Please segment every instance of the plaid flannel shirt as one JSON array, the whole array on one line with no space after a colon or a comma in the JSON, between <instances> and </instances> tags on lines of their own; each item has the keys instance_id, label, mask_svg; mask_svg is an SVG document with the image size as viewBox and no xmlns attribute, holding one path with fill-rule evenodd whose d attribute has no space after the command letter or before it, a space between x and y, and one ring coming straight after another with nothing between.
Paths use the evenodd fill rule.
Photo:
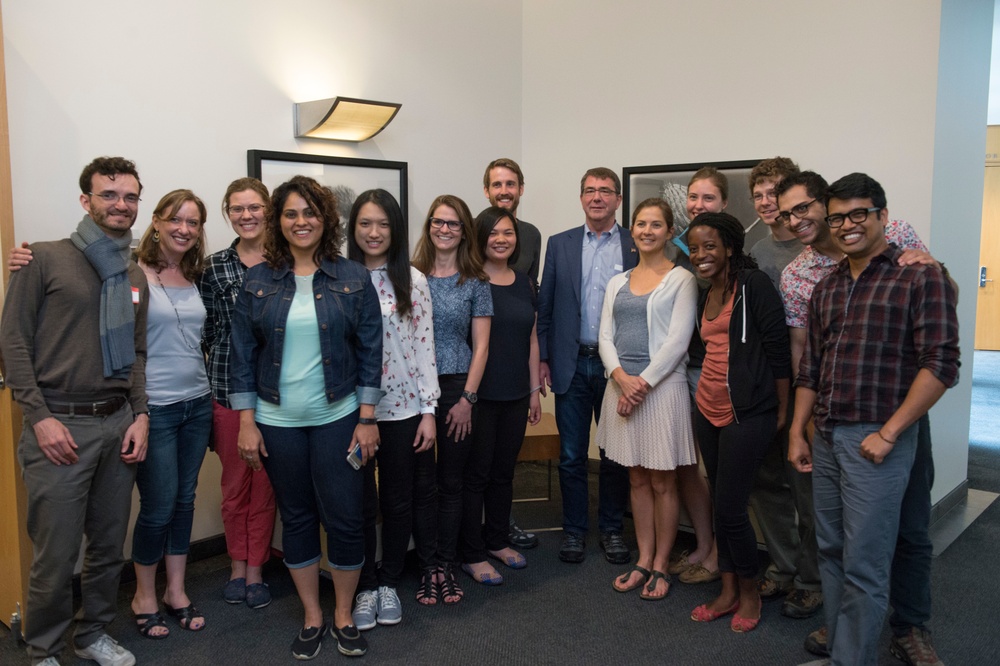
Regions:
<instances>
[{"instance_id":1,"label":"plaid flannel shirt","mask_svg":"<svg viewBox=\"0 0 1000 666\"><path fill-rule=\"evenodd\" d=\"M213 254L208 258L206 268L198 282L198 288L207 312L202 342L208 358L207 371L214 398L224 407L229 408L231 329L235 300L247 272L235 248L240 239L236 239L229 247Z\"/></svg>"}]
</instances>

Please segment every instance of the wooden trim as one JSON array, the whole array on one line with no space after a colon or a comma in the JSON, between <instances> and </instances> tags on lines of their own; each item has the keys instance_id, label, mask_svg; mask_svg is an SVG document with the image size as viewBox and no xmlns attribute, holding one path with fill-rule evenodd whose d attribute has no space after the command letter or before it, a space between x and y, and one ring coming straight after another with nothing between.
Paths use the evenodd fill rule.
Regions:
<instances>
[{"instance_id":1,"label":"wooden trim","mask_svg":"<svg viewBox=\"0 0 1000 666\"><path fill-rule=\"evenodd\" d=\"M0 621L9 626L12 614L20 603L23 616L28 587L28 575L32 556L31 545L26 532L26 494L16 457L16 443L19 438L22 418L20 409L14 404L9 389L0 389ZM0 251L5 258L14 241L14 234L8 118L3 44L2 15L0 11ZM0 292L0 307L2 304L9 273L0 267L3 288Z\"/></svg>"}]
</instances>

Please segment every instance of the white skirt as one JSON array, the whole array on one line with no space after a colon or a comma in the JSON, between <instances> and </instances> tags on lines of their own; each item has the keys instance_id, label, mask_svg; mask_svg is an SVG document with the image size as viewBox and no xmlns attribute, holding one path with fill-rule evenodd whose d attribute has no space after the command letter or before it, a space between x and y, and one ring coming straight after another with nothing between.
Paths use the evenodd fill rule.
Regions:
<instances>
[{"instance_id":1,"label":"white skirt","mask_svg":"<svg viewBox=\"0 0 1000 666\"><path fill-rule=\"evenodd\" d=\"M626 467L636 466L656 470L670 470L697 462L691 422L690 398L687 383L663 383L652 389L643 402L626 418L617 413L618 400L623 395L616 382L609 378L603 400L596 441L610 459Z\"/></svg>"}]
</instances>

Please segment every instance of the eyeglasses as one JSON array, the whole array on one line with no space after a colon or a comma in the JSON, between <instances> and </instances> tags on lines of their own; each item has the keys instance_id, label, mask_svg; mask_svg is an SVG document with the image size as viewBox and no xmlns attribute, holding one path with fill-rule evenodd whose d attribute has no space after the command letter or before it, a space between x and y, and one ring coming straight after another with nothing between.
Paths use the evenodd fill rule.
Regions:
<instances>
[{"instance_id":1,"label":"eyeglasses","mask_svg":"<svg viewBox=\"0 0 1000 666\"><path fill-rule=\"evenodd\" d=\"M862 207L851 210L843 214L835 214L827 216L825 220L830 228L839 228L844 224L845 218L849 218L852 223L857 224L863 223L867 220L870 213L874 212L881 211L882 207L870 207L866 208Z\"/></svg>"},{"instance_id":2,"label":"eyeglasses","mask_svg":"<svg viewBox=\"0 0 1000 666\"><path fill-rule=\"evenodd\" d=\"M136 206L141 200L138 194L130 194L120 195L112 191L105 191L100 193L88 192L88 195L98 197L108 204L114 204L121 200L123 200L128 206Z\"/></svg>"},{"instance_id":3,"label":"eyeglasses","mask_svg":"<svg viewBox=\"0 0 1000 666\"><path fill-rule=\"evenodd\" d=\"M799 204L795 206L789 211L779 211L775 219L782 224L788 224L793 215L800 220L805 216L810 206L818 200L817 198L810 201Z\"/></svg>"},{"instance_id":4,"label":"eyeglasses","mask_svg":"<svg viewBox=\"0 0 1000 666\"><path fill-rule=\"evenodd\" d=\"M588 197L592 197L596 194L600 195L603 198L608 198L618 194L618 191L605 187L598 188L588 187L583 190L582 194Z\"/></svg>"},{"instance_id":5,"label":"eyeglasses","mask_svg":"<svg viewBox=\"0 0 1000 666\"><path fill-rule=\"evenodd\" d=\"M252 214L258 214L264 209L264 205L260 204L252 204L248 206L235 205L237 206L228 206L226 211L231 215L241 216L245 211L249 211Z\"/></svg>"},{"instance_id":6,"label":"eyeglasses","mask_svg":"<svg viewBox=\"0 0 1000 666\"><path fill-rule=\"evenodd\" d=\"M446 220L438 218L430 218L429 223L432 228L439 229L446 225L450 231L459 231L462 227L462 222L457 220Z\"/></svg>"}]
</instances>

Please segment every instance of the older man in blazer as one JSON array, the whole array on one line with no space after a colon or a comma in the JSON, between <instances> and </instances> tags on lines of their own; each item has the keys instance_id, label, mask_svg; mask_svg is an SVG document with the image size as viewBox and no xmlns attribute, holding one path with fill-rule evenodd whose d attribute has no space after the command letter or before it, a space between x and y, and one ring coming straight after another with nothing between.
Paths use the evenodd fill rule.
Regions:
<instances>
[{"instance_id":1,"label":"older man in blazer","mask_svg":"<svg viewBox=\"0 0 1000 666\"><path fill-rule=\"evenodd\" d=\"M538 333L541 361L541 378L555 394L557 424L561 438L559 474L563 505L563 540L558 556L565 562L580 563L585 559L585 536L588 530L588 498L587 465L592 416L598 420L607 379L598 352L598 336L605 289L610 277L636 266L638 256L629 233L616 222L615 215L621 203L621 185L617 173L602 167L588 170L581 180L581 202L585 215L585 224L552 236L548 241L539 298ZM622 538L622 522L629 491L627 470L606 458L601 450L598 517L602 548L609 563L621 564L630 561L630 553Z\"/></svg>"}]
</instances>

